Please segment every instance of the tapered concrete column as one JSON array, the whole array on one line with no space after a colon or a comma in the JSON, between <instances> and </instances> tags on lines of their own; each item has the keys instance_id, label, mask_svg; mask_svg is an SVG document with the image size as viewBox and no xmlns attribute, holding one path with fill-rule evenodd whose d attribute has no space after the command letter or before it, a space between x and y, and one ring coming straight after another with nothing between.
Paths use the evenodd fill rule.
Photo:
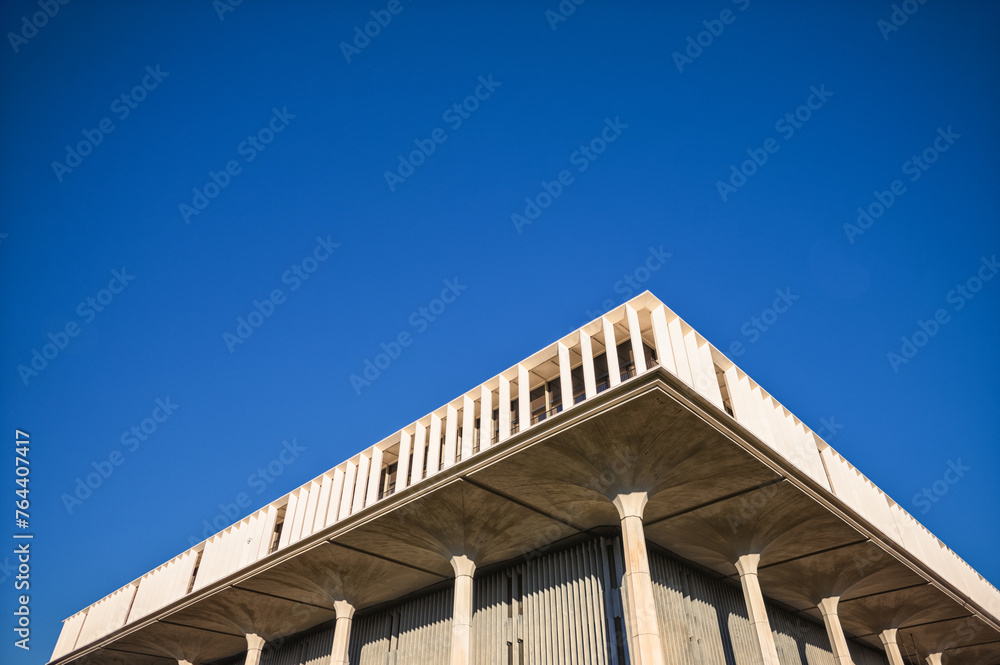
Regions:
<instances>
[{"instance_id":1,"label":"tapered concrete column","mask_svg":"<svg viewBox=\"0 0 1000 665\"><path fill-rule=\"evenodd\" d=\"M897 639L897 629L893 628L882 631L879 635L879 637L883 644L890 665L905 665L896 641Z\"/></svg>"},{"instance_id":2,"label":"tapered concrete column","mask_svg":"<svg viewBox=\"0 0 1000 665\"><path fill-rule=\"evenodd\" d=\"M261 658L262 650L265 644L264 638L256 634L249 633L245 635L248 645L247 653L245 661L245 665L259 665Z\"/></svg>"},{"instance_id":3,"label":"tapered concrete column","mask_svg":"<svg viewBox=\"0 0 1000 665\"><path fill-rule=\"evenodd\" d=\"M645 491L617 495L613 502L619 513L621 521L625 566L624 585L627 591L627 598L623 598L627 617L631 659L633 665L664 665L663 653L655 607L647 549L642 520L643 511L649 497Z\"/></svg>"},{"instance_id":4,"label":"tapered concrete column","mask_svg":"<svg viewBox=\"0 0 1000 665\"><path fill-rule=\"evenodd\" d=\"M925 660L928 665L942 665L942 653L934 653L928 655Z\"/></svg>"},{"instance_id":5,"label":"tapered concrete column","mask_svg":"<svg viewBox=\"0 0 1000 665\"><path fill-rule=\"evenodd\" d=\"M468 665L471 661L471 636L474 586L473 579L476 566L473 560L464 555L452 557L451 562L456 574L454 592L453 621L453 632L451 658L450 665Z\"/></svg>"},{"instance_id":6,"label":"tapered concrete column","mask_svg":"<svg viewBox=\"0 0 1000 665\"><path fill-rule=\"evenodd\" d=\"M759 583L757 572L760 557L759 553L742 555L735 564L739 574L749 617L759 649L763 665L779 665L775 644L767 615L763 597Z\"/></svg>"},{"instance_id":7,"label":"tapered concrete column","mask_svg":"<svg viewBox=\"0 0 1000 665\"><path fill-rule=\"evenodd\" d=\"M349 665L349 645L352 621L355 610L354 606L346 601L341 600L334 603L336 614L336 620L331 661L331 665Z\"/></svg>"},{"instance_id":8,"label":"tapered concrete column","mask_svg":"<svg viewBox=\"0 0 1000 665\"><path fill-rule=\"evenodd\" d=\"M850 655L848 645L841 624L837 610L839 602L839 596L831 596L821 600L817 605L822 615L832 649L835 662L839 665L853 665Z\"/></svg>"}]
</instances>

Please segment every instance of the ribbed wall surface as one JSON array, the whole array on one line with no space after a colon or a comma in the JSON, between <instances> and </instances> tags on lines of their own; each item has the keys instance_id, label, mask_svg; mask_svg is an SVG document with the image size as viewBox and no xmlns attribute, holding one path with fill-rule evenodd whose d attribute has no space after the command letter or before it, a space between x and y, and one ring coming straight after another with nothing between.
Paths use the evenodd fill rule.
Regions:
<instances>
[{"instance_id":1,"label":"ribbed wall surface","mask_svg":"<svg viewBox=\"0 0 1000 665\"><path fill-rule=\"evenodd\" d=\"M693 665L760 665L760 659L756 652L755 639L750 625L741 591L731 586L707 577L654 552L649 552L650 563L655 599L666 661L672 663L689 663Z\"/></svg>"},{"instance_id":2,"label":"ribbed wall surface","mask_svg":"<svg viewBox=\"0 0 1000 665\"><path fill-rule=\"evenodd\" d=\"M261 657L261 665L328 665L332 651L334 629L332 625L327 628L298 637L284 640L279 644L268 644Z\"/></svg>"},{"instance_id":3,"label":"ribbed wall surface","mask_svg":"<svg viewBox=\"0 0 1000 665\"><path fill-rule=\"evenodd\" d=\"M666 662L689 665L760 665L756 644L740 588L702 574L655 552L650 552L651 573ZM780 663L784 665L835 665L824 626L806 620L768 603L768 613ZM886 665L886 659L881 652L849 642L855 665Z\"/></svg>"},{"instance_id":4,"label":"ribbed wall surface","mask_svg":"<svg viewBox=\"0 0 1000 665\"><path fill-rule=\"evenodd\" d=\"M476 601L473 622L472 662L477 665L609 665L608 632L605 609L605 562L600 539L570 549L530 560L476 581Z\"/></svg>"},{"instance_id":5,"label":"ribbed wall surface","mask_svg":"<svg viewBox=\"0 0 1000 665\"><path fill-rule=\"evenodd\" d=\"M521 562L500 571L476 578L472 636L472 665L630 665L626 647L615 644L618 636L624 637L624 624L615 626L615 617L621 617L616 580L621 578L620 540L597 538L569 549ZM675 665L761 665L740 587L703 574L656 552L649 552L657 615L663 641L665 662ZM356 617L351 628L350 665L443 665L450 660L453 591L449 587L378 611ZM824 627L768 603L769 616L781 665L835 665ZM267 645L260 665L325 665L329 662L335 630L332 624L313 632ZM854 665L887 665L883 653L850 641L849 645ZM214 665L242 665L244 656L237 655Z\"/></svg>"},{"instance_id":6,"label":"ribbed wall surface","mask_svg":"<svg viewBox=\"0 0 1000 665\"><path fill-rule=\"evenodd\" d=\"M453 590L449 588L405 602L395 607L359 617L353 621L350 651L350 665L438 665L448 662L450 656L453 597Z\"/></svg>"}]
</instances>

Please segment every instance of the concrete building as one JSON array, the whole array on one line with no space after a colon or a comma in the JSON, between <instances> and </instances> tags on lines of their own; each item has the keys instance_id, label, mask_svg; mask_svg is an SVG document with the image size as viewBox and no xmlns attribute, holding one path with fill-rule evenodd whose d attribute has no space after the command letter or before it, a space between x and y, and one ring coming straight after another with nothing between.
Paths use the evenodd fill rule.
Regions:
<instances>
[{"instance_id":1,"label":"concrete building","mask_svg":"<svg viewBox=\"0 0 1000 665\"><path fill-rule=\"evenodd\" d=\"M644 293L548 346L65 620L51 663L336 665L599 664L839 665L1000 664L1000 592L653 295Z\"/></svg>"}]
</instances>

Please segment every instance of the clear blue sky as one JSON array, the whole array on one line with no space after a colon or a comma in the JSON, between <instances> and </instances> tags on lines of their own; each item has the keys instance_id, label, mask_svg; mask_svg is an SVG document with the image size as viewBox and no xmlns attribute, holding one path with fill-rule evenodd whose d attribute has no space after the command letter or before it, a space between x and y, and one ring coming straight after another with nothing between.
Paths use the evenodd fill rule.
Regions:
<instances>
[{"instance_id":1,"label":"clear blue sky","mask_svg":"<svg viewBox=\"0 0 1000 665\"><path fill-rule=\"evenodd\" d=\"M895 30L890 2L791 2L583 3L565 21L552 18L559 2L473 3L386 3L287 3L248 1L221 15L210 0L171 3L71 2L29 28L38 2L14 0L0 10L6 52L1 56L4 134L0 253L2 420L9 446L16 427L31 432L32 652L12 647L13 579L3 580L0 661L43 664L51 653L61 620L181 552L242 491L260 507L409 423L625 299L632 275L725 352L742 342L738 364L818 432L833 419L829 442L989 579L1000 584L1000 449L998 442L1000 284L987 264L998 252L998 5L986 2L927 2ZM415 340L372 384L355 389L349 378L402 331ZM121 464L70 514L62 497L114 454ZM235 342L238 324L278 288L283 298L247 339ZM446 288L445 279L467 287L433 322L418 313ZM269 482L254 474L294 439L302 451ZM14 463L8 452L3 479L6 542L13 533ZM389 24L345 50L374 12ZM652 248L671 255L651 274L641 270ZM771 316L777 289L793 299L786 312ZM904 350L903 335L922 346Z\"/></svg>"}]
</instances>

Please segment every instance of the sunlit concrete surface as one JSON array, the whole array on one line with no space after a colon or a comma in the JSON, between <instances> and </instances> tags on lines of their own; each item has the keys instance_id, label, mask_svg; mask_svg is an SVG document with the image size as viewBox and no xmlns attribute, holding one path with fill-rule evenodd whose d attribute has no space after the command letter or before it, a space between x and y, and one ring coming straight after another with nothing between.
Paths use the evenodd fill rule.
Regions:
<instances>
[{"instance_id":1,"label":"sunlit concrete surface","mask_svg":"<svg viewBox=\"0 0 1000 665\"><path fill-rule=\"evenodd\" d=\"M605 664L718 663L737 664L1000 663L1000 593L679 317L647 292L618 307L67 619L51 659L53 663L414 663L598 663Z\"/></svg>"}]
</instances>

